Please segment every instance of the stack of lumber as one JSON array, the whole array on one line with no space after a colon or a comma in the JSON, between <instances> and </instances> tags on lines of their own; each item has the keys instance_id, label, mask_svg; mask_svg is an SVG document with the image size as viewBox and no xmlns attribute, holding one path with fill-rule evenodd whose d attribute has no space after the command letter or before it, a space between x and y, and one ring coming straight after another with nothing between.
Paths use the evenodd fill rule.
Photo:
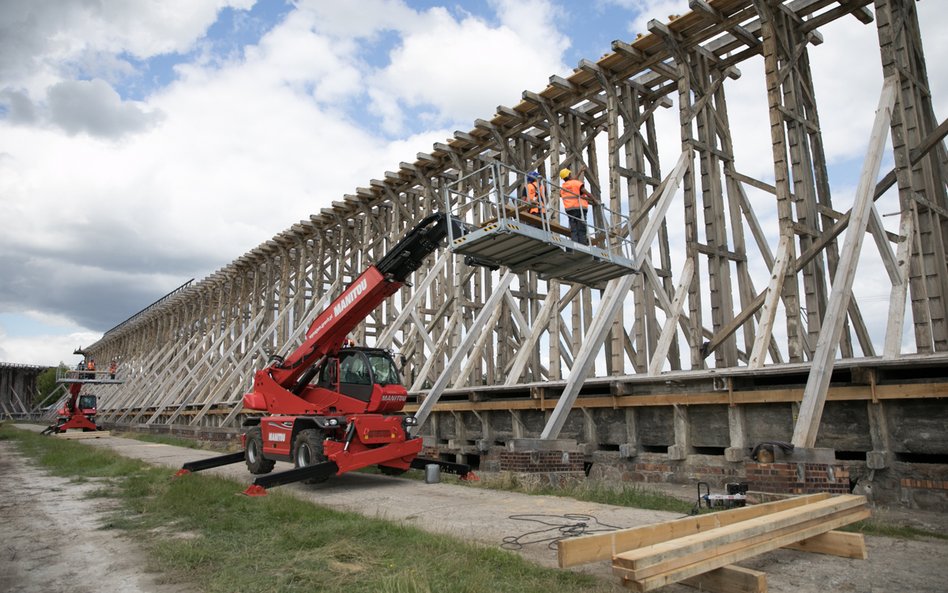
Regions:
<instances>
[{"instance_id":1,"label":"stack of lumber","mask_svg":"<svg viewBox=\"0 0 948 593\"><path fill-rule=\"evenodd\" d=\"M731 565L736 562L783 547L855 558L866 558L864 539L861 534L838 532L834 529L870 517L865 497L849 495L831 497L827 494L813 494L780 501L613 532L563 540L559 544L559 561L561 568L612 557L614 573L621 577L623 585L637 591L650 591L675 582L698 586L707 591L767 591L765 574Z\"/></svg>"},{"instance_id":2,"label":"stack of lumber","mask_svg":"<svg viewBox=\"0 0 948 593\"><path fill-rule=\"evenodd\" d=\"M64 439L76 440L77 439L90 439L101 438L110 436L110 431L86 431L76 430L74 431L68 431L61 433L54 433L54 436Z\"/></svg>"}]
</instances>

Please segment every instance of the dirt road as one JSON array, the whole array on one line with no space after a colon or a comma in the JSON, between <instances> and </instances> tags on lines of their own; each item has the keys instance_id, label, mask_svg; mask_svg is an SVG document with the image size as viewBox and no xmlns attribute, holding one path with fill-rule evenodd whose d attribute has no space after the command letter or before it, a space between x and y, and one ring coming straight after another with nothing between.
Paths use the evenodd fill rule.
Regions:
<instances>
[{"instance_id":1,"label":"dirt road","mask_svg":"<svg viewBox=\"0 0 948 593\"><path fill-rule=\"evenodd\" d=\"M159 583L160 575L144 573L145 553L118 531L101 529L117 502L107 498L83 498L101 486L94 482L72 483L69 479L51 476L18 453L10 441L0 441L0 568L0 593L190 593L190 589Z\"/></svg>"},{"instance_id":2,"label":"dirt road","mask_svg":"<svg viewBox=\"0 0 948 593\"><path fill-rule=\"evenodd\" d=\"M82 493L96 487L46 475L18 456L9 442L0 442L0 542L0 591L31 593L67 590L64 582L89 582L89 589L68 586L70 593L90 591L142 591L169 593L184 592L158 584L154 576L138 570L142 552L114 531L95 531L110 509L109 499L82 499ZM520 514L585 514L595 516L599 522L624 528L676 518L680 515L583 502L560 497L534 496L472 488L446 483L436 484L364 474L347 474L318 486L292 485L280 487L298 498L333 508L391 520L493 546L500 546L505 537L521 535L542 527L512 518ZM869 561L860 561L786 550L765 554L741 565L766 572L771 593L822 593L829 590L857 593L905 592L942 593L948 580L948 540L913 541L868 536ZM177 469L185 461L215 455L211 453L114 437L83 441L86 445L111 449L126 456ZM518 552L541 565L556 565L555 552L544 543L527 545ZM250 477L242 463L212 471L249 484ZM583 568L615 583L607 561ZM84 537L74 538L75 530L62 522L65 515L73 526L78 522ZM676 585L665 589L666 593L682 593L695 590Z\"/></svg>"}]
</instances>

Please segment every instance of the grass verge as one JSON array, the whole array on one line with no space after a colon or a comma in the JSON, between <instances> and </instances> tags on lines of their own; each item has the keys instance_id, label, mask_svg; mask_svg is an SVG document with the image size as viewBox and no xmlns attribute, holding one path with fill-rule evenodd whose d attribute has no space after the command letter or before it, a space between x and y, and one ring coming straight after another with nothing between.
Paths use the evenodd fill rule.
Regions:
<instances>
[{"instance_id":1,"label":"grass verge","mask_svg":"<svg viewBox=\"0 0 948 593\"><path fill-rule=\"evenodd\" d=\"M895 525L872 519L867 519L844 527L840 530L875 536L881 536L899 539L907 539L912 540L926 538L931 538L944 540L948 540L948 534L904 525Z\"/></svg>"},{"instance_id":2,"label":"grass verge","mask_svg":"<svg viewBox=\"0 0 948 593\"><path fill-rule=\"evenodd\" d=\"M202 450L222 450L237 447L232 443L217 443L212 447L203 442L192 439L172 436L132 432L112 432L115 436L153 443Z\"/></svg>"},{"instance_id":3,"label":"grass verge","mask_svg":"<svg viewBox=\"0 0 948 593\"><path fill-rule=\"evenodd\" d=\"M594 481L581 481L554 487L548 484L523 480L514 474L504 473L497 476L486 477L474 482L461 482L473 487L477 487L517 492L535 495L547 495L569 497L589 502L687 514L693 509L694 503L681 500L677 498L631 485L620 485L616 486Z\"/></svg>"},{"instance_id":4,"label":"grass verge","mask_svg":"<svg viewBox=\"0 0 948 593\"><path fill-rule=\"evenodd\" d=\"M242 489L236 482L206 475L191 475L172 481L167 468L155 468L79 442L55 439L7 426L0 428L0 439L13 439L21 450L57 475L109 479L111 495L121 500L124 511L112 517L108 527L128 533L148 551L151 563L147 570L159 572L163 581L189 583L208 593L333 591L398 593L587 592L614 591L614 584L586 575L539 567L510 552L478 546L385 521L334 511L304 502L277 491L262 499L235 495Z\"/></svg>"}]
</instances>

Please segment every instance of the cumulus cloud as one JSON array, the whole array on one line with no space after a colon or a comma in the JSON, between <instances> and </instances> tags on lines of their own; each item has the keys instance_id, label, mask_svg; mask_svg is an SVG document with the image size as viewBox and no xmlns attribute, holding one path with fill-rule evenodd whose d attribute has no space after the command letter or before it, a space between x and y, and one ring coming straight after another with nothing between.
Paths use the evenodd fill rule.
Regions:
<instances>
[{"instance_id":1,"label":"cumulus cloud","mask_svg":"<svg viewBox=\"0 0 948 593\"><path fill-rule=\"evenodd\" d=\"M64 81L50 87L48 94L48 105L50 121L70 134L85 132L93 136L116 139L130 133L138 132L157 122L161 118L157 112L145 112L133 101L123 101L117 92L107 83L101 80L90 81Z\"/></svg>"},{"instance_id":2,"label":"cumulus cloud","mask_svg":"<svg viewBox=\"0 0 948 593\"><path fill-rule=\"evenodd\" d=\"M91 344L101 336L97 333L75 328L66 331L66 333L50 331L51 332L29 337L9 335L0 324L0 361L14 361L20 364L55 366L61 361L71 367L79 360L79 356L73 356L72 352L78 347Z\"/></svg>"},{"instance_id":3,"label":"cumulus cloud","mask_svg":"<svg viewBox=\"0 0 948 593\"><path fill-rule=\"evenodd\" d=\"M24 92L10 90L0 92L0 106L6 110L6 118L10 123L19 124L32 124L36 122L38 118L35 107L30 99Z\"/></svg>"},{"instance_id":4,"label":"cumulus cloud","mask_svg":"<svg viewBox=\"0 0 948 593\"><path fill-rule=\"evenodd\" d=\"M393 62L388 51L397 46L416 52L437 43L432 27L443 27L457 58L474 52L483 45L476 32L496 43L511 43L510 55L524 47L504 20L517 12L509 6L492 26L463 12L455 17L443 10L416 12L402 2L380 2L353 10L349 3L301 5L243 52L209 59L202 55L176 67L176 78L139 101L124 100L107 80L52 78L45 95L7 89L0 99L6 109L0 125L0 204L7 216L8 232L0 237L2 276L21 279L0 288L0 311L33 300L38 311L60 311L89 328L102 330L190 277L201 278L299 220L305 218L448 135L450 128L428 125L416 134L385 141L372 133L373 126L355 118L350 106L369 97L368 89L391 80L383 74L389 67L408 68L405 54ZM429 106L436 121L463 120L462 126L479 116L489 116L499 101L494 84L503 79L515 100L524 86L537 88L558 65L559 47L549 57L536 48L530 53L537 82L524 85L520 62L505 61L467 73L480 82L464 89L436 89L437 67L412 74L438 98L427 102L420 92L401 90L400 96ZM168 50L160 44L124 47L116 41L115 54ZM100 49L119 38L116 31L88 35ZM94 56L87 47L67 52L70 60ZM463 103L476 88L485 104ZM49 55L35 49L50 63L65 64ZM43 288L47 274L56 280ZM100 141L122 137L122 143ZM122 18L113 13L112 26Z\"/></svg>"},{"instance_id":5,"label":"cumulus cloud","mask_svg":"<svg viewBox=\"0 0 948 593\"><path fill-rule=\"evenodd\" d=\"M498 97L504 98L505 104L518 104L523 89L543 88L551 74L561 74L569 69L562 63L562 52L569 44L568 39L553 26L550 5L545 2L533 1L519 6L512 3L498 3L501 26L494 26L474 16L466 16L458 21L443 8L434 8L419 16L411 29L402 32L402 42L390 53L390 64L369 80L372 109L383 118L384 126L389 132L398 133L404 130L406 110L420 110L427 125L440 125L451 122L472 122L476 117L489 118L498 104ZM521 26L529 21L530 27ZM527 13L533 18L525 20Z\"/></svg>"},{"instance_id":6,"label":"cumulus cloud","mask_svg":"<svg viewBox=\"0 0 948 593\"><path fill-rule=\"evenodd\" d=\"M6 0L0 4L0 79L13 86L44 89L52 78L86 60L91 52L101 52L100 56L118 56L125 53L141 58L189 50L215 20L220 9L229 6L248 10L255 0L167 0L160 2L141 0L102 0L95 2L63 2L56 0Z\"/></svg>"},{"instance_id":7,"label":"cumulus cloud","mask_svg":"<svg viewBox=\"0 0 948 593\"><path fill-rule=\"evenodd\" d=\"M524 89L542 90L551 74L568 74L563 58L576 36L561 8L546 0L490 0L476 15L454 5L426 8L400 0L349 2L300 1L255 44L220 48L205 36L222 6L249 7L250 0L64 3L47 0L10 0L0 3L0 201L6 225L0 241L0 312L31 310L62 313L87 328L106 329L191 277L201 278L295 223L448 137L453 129L469 130L475 118L490 118L498 104L515 105ZM830 159L860 159L880 80L854 71L851 43L876 53L874 28L846 18L845 29L826 28L827 43L811 52ZM739 171L766 178L773 173L760 59L740 65L746 77L726 84ZM629 10L627 25L617 21L614 36L644 31L647 20L687 11L687 0L600 0ZM142 75L133 69L140 59L191 52L162 86L151 86L129 101L119 80ZM667 174L680 150L677 109L658 110L662 170ZM932 49L926 46L939 114L944 103L944 70L933 67ZM847 106L845 81L868 89L866 99ZM772 197L751 193L762 214L772 207ZM938 45L938 16L922 20ZM941 12L919 3L919 11Z\"/></svg>"}]
</instances>

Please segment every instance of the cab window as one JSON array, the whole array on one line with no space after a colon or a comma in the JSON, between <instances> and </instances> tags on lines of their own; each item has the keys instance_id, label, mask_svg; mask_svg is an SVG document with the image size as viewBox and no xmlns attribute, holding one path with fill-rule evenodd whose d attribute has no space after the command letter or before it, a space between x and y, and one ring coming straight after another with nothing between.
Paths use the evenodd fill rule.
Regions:
<instances>
[{"instance_id":1,"label":"cab window","mask_svg":"<svg viewBox=\"0 0 948 593\"><path fill-rule=\"evenodd\" d=\"M381 385L400 384L400 378L392 360L386 355L374 353L369 355L370 364L373 371L374 379L375 383Z\"/></svg>"},{"instance_id":2,"label":"cab window","mask_svg":"<svg viewBox=\"0 0 948 593\"><path fill-rule=\"evenodd\" d=\"M372 383L370 369L368 362L363 354L359 352L351 352L343 355L340 361L340 382L360 385L368 385Z\"/></svg>"}]
</instances>

